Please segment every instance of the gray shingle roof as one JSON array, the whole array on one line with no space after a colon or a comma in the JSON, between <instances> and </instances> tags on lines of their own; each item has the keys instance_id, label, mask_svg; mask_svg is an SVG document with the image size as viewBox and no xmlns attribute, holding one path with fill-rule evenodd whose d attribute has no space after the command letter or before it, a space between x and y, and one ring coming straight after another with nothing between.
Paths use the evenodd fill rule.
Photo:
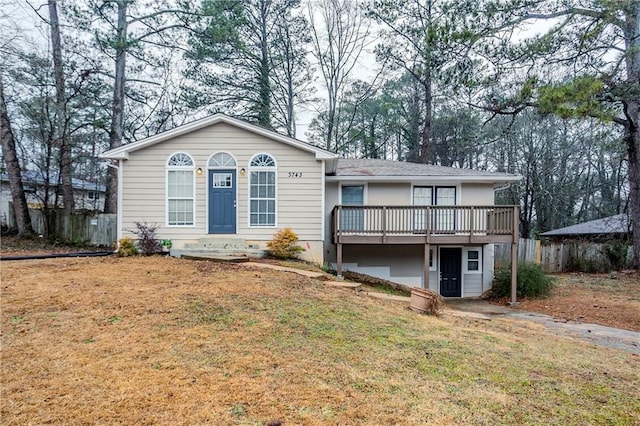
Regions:
<instances>
[{"instance_id":1,"label":"gray shingle roof","mask_svg":"<svg viewBox=\"0 0 640 426\"><path fill-rule=\"evenodd\" d=\"M629 216L625 214L620 214L586 222L550 231L540 234L540 235L545 237L562 236L595 235L608 234L624 234L629 233L632 229Z\"/></svg>"},{"instance_id":2,"label":"gray shingle roof","mask_svg":"<svg viewBox=\"0 0 640 426\"><path fill-rule=\"evenodd\" d=\"M407 162L376 159L339 159L336 172L336 176L401 176L412 177L416 176L421 177L447 177L456 178L463 177L496 178L503 180L517 181L520 177L510 174L440 166Z\"/></svg>"},{"instance_id":3,"label":"gray shingle roof","mask_svg":"<svg viewBox=\"0 0 640 426\"><path fill-rule=\"evenodd\" d=\"M23 184L31 184L44 185L46 181L45 176L41 171L27 170L21 171ZM76 178L72 178L72 185L74 189L93 191L105 192L106 187L103 185ZM56 185L58 180L58 174L52 171L49 175L49 181L51 186ZM9 181L9 177L8 174L0 174L0 181Z\"/></svg>"}]
</instances>

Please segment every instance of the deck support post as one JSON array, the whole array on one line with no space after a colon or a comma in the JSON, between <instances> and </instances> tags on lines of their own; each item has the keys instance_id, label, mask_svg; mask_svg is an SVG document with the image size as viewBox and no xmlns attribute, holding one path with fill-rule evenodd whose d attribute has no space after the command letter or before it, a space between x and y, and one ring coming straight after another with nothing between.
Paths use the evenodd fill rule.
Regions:
<instances>
[{"instance_id":1,"label":"deck support post","mask_svg":"<svg viewBox=\"0 0 640 426\"><path fill-rule=\"evenodd\" d=\"M423 280L423 288L428 289L429 289L430 262L430 245L428 241L425 243L424 250L424 262L423 275L424 273Z\"/></svg>"},{"instance_id":2,"label":"deck support post","mask_svg":"<svg viewBox=\"0 0 640 426\"><path fill-rule=\"evenodd\" d=\"M513 236L511 248L511 298L509 305L514 306L518 304L517 299L517 273L518 253L519 231L519 208L515 207L513 210L512 225L512 234Z\"/></svg>"},{"instance_id":3,"label":"deck support post","mask_svg":"<svg viewBox=\"0 0 640 426\"><path fill-rule=\"evenodd\" d=\"M336 272L338 278L342 278L342 268L343 248L341 243L337 243L337 268Z\"/></svg>"}]
</instances>

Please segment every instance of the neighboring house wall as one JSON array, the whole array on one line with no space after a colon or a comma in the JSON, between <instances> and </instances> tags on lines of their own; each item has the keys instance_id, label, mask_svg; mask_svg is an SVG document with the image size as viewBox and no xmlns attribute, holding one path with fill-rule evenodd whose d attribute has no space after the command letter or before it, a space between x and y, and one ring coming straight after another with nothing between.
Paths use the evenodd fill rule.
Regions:
<instances>
[{"instance_id":1,"label":"neighboring house wall","mask_svg":"<svg viewBox=\"0 0 640 426\"><path fill-rule=\"evenodd\" d=\"M104 206L104 193L101 191L92 191L80 189L74 189L75 203L75 210L102 211ZM16 225L13 222L12 201L12 197L9 183L3 180L0 184L0 224L12 227ZM42 209L44 196L44 187L37 188L32 184L25 184L25 197L30 209ZM53 190L49 190L50 204L55 200L55 194ZM62 197L60 196L58 202L58 207L62 207Z\"/></svg>"},{"instance_id":2,"label":"neighboring house wall","mask_svg":"<svg viewBox=\"0 0 640 426\"><path fill-rule=\"evenodd\" d=\"M224 123L220 123L129 153L129 159L124 161L122 204L124 221L122 225L123 235L135 237L130 231L135 229L135 222L145 222L158 225L157 238L173 240L174 248L181 248L185 244L208 236L208 180L207 165L211 156L218 152L225 152L233 156L237 163L237 234L224 236L231 238L241 238L264 247L278 229L290 227L299 235L300 243L306 250L300 257L311 261L322 262L324 171L323 162L315 159L314 154ZM194 168L202 168L204 172L200 175L195 174L195 224L187 226L167 226L167 197L166 166L168 158L178 152L188 153L195 162ZM249 225L249 162L258 153L268 153L277 163L276 180L276 226L257 227ZM240 169L246 169L242 175Z\"/></svg>"},{"instance_id":3,"label":"neighboring house wall","mask_svg":"<svg viewBox=\"0 0 640 426\"><path fill-rule=\"evenodd\" d=\"M494 191L493 184L478 184L447 182L386 183L349 181L346 176L343 182L328 182L326 186L326 218L328 226L325 235L325 248L326 260L335 265L336 259L336 249L331 238L331 211L335 205L341 204L341 185L365 185L364 201L365 205L413 205L413 186L456 187L456 205L467 205L485 206L494 204ZM343 269L374 276L410 286L423 287L424 245L343 245ZM478 297L491 288L494 269L493 260L493 244L469 246L444 246L431 245L431 261L429 279L429 289L439 293L439 270L440 248L445 247L459 247L461 251L462 273L462 297ZM478 252L478 270L469 270L469 251Z\"/></svg>"}]
</instances>

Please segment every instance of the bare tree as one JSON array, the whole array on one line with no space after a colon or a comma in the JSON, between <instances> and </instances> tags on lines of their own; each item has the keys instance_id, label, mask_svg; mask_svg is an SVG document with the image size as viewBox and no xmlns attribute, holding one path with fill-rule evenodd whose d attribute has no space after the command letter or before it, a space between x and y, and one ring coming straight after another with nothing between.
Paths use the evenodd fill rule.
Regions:
<instances>
[{"instance_id":1,"label":"bare tree","mask_svg":"<svg viewBox=\"0 0 640 426\"><path fill-rule=\"evenodd\" d=\"M182 18L192 15L188 8L189 2L184 3L184 9L164 4L149 4L134 0L88 0L83 2L77 1L64 4L69 18L77 28L92 36L90 48L93 54L99 53L100 57L86 60L92 65L87 72L100 74L112 79L112 95L110 124L108 128L109 148L115 148L124 144L127 99L133 102L144 101L144 96L136 99L127 87L132 82L141 83L154 88L160 84L155 81L146 80L143 71L144 65L154 69L158 65L149 59L158 49L178 47L178 43L170 36L171 31L183 28L187 25ZM117 209L117 171L113 168L108 168L106 181L105 212L114 213ZM136 70L137 75L132 75L133 68L128 65L130 57L134 58L139 66ZM112 72L106 69L104 62L109 62L113 68Z\"/></svg>"},{"instance_id":2,"label":"bare tree","mask_svg":"<svg viewBox=\"0 0 640 426\"><path fill-rule=\"evenodd\" d=\"M326 91L328 105L324 115L324 136L327 150L335 150L339 144L336 130L341 102L349 83L350 76L359 63L359 59L365 48L368 41L369 31L369 24L363 11L354 0L318 0L310 3L308 11L315 59L320 70Z\"/></svg>"},{"instance_id":3,"label":"bare tree","mask_svg":"<svg viewBox=\"0 0 640 426\"><path fill-rule=\"evenodd\" d=\"M15 141L6 107L2 75L0 73L0 137L2 144L2 151L6 166L10 184L13 205L19 236L29 236L34 233L32 227L22 181L22 175L17 153Z\"/></svg>"},{"instance_id":4,"label":"bare tree","mask_svg":"<svg viewBox=\"0 0 640 426\"><path fill-rule=\"evenodd\" d=\"M62 50L59 17L58 19L57 0L49 0L48 5L52 52L56 93L56 109L55 113L56 131L56 141L60 154L59 158L60 162L60 179L62 184L63 206L65 211L70 212L74 212L74 195L72 181L72 167L71 146L67 126L67 115L64 71L62 57Z\"/></svg>"}]
</instances>

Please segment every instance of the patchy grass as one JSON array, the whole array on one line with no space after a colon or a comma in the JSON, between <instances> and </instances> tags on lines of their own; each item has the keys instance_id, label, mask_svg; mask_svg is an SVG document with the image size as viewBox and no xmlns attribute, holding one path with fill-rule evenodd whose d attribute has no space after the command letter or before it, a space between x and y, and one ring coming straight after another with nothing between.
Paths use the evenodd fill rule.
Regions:
<instances>
[{"instance_id":1,"label":"patchy grass","mask_svg":"<svg viewBox=\"0 0 640 426\"><path fill-rule=\"evenodd\" d=\"M519 309L544 313L561 319L606 325L640 332L640 271L625 271L617 274L561 274L555 275L556 281L549 297L540 299L524 299L518 307Z\"/></svg>"},{"instance_id":2,"label":"patchy grass","mask_svg":"<svg viewBox=\"0 0 640 426\"><path fill-rule=\"evenodd\" d=\"M88 423L161 424L216 424L265 425L276 420L286 424L638 424L640 420L640 359L634 355L548 334L539 325L507 319L480 322L466 318L421 316L408 311L404 304L361 297L350 291L328 288L320 281L278 272L205 262L156 257L59 259L2 263L1 410L3 425Z\"/></svg>"}]
</instances>

